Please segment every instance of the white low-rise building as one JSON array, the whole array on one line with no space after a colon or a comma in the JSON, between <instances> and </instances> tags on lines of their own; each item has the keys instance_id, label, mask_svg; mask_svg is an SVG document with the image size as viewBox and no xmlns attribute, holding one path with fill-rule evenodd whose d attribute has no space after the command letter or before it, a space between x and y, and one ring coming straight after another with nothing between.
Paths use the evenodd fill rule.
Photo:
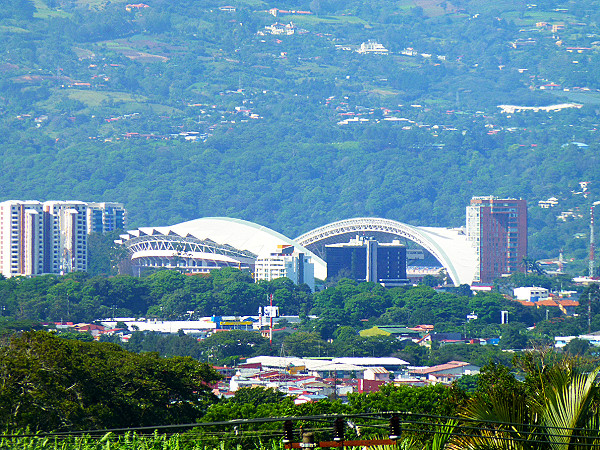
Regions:
<instances>
[{"instance_id":1,"label":"white low-rise building","mask_svg":"<svg viewBox=\"0 0 600 450\"><path fill-rule=\"evenodd\" d=\"M369 40L369 41L365 43L363 42L357 50L358 53L364 54L369 53L384 54L388 54L388 49L378 42Z\"/></svg>"},{"instance_id":2,"label":"white low-rise building","mask_svg":"<svg viewBox=\"0 0 600 450\"><path fill-rule=\"evenodd\" d=\"M286 244L282 244L268 254L260 256L255 260L254 275L256 281L262 280L269 281L279 278L286 277L290 279L296 284L307 284L313 292L315 288L314 273L314 265L311 260L311 257L302 252L296 251L293 245Z\"/></svg>"},{"instance_id":3,"label":"white low-rise building","mask_svg":"<svg viewBox=\"0 0 600 450\"><path fill-rule=\"evenodd\" d=\"M517 300L535 302L539 300L547 299L549 296L549 290L545 288L539 287L517 287L519 288L514 288L513 293Z\"/></svg>"},{"instance_id":4,"label":"white low-rise building","mask_svg":"<svg viewBox=\"0 0 600 450\"><path fill-rule=\"evenodd\" d=\"M592 346L596 347L600 347L600 331L597 331L583 335L575 336L555 336L555 348L562 348L566 346L570 342L575 339L584 340L589 342Z\"/></svg>"},{"instance_id":5,"label":"white low-rise building","mask_svg":"<svg viewBox=\"0 0 600 450\"><path fill-rule=\"evenodd\" d=\"M291 21L289 24L275 23L269 26L265 26L266 31L273 35L293 35L295 32L295 26Z\"/></svg>"}]
</instances>

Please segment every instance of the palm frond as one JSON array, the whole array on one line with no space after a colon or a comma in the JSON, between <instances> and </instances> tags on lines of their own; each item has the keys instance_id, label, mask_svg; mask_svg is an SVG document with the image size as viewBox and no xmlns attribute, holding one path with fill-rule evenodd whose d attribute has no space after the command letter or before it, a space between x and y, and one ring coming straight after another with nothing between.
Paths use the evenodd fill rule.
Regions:
<instances>
[{"instance_id":1,"label":"palm frond","mask_svg":"<svg viewBox=\"0 0 600 450\"><path fill-rule=\"evenodd\" d=\"M598 422L597 413L592 411L591 404L599 388L596 382L600 367L587 374L577 373L573 370L569 370L567 374L557 374L550 378L544 393L545 400L541 420L542 424L545 428L550 446L552 450L567 450L571 442L575 443L580 440L579 435L598 436ZM574 435L574 428L583 428L582 433L578 432Z\"/></svg>"}]
</instances>

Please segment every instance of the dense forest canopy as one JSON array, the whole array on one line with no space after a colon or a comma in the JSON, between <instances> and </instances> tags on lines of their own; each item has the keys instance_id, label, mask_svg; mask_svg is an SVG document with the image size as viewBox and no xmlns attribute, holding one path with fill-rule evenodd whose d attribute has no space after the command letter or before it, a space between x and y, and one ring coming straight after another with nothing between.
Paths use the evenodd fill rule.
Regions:
<instances>
[{"instance_id":1,"label":"dense forest canopy","mask_svg":"<svg viewBox=\"0 0 600 450\"><path fill-rule=\"evenodd\" d=\"M292 237L334 220L359 216L380 216L418 225L457 226L464 224L464 208L473 194L524 197L530 204L530 254L535 258L557 257L563 248L568 268L577 273L585 270L589 207L599 196L597 110L600 99L599 6L597 0L544 2L540 5L512 2L402 0L398 2L336 0L233 2L234 11L217 2L152 0L134 7L123 1L19 0L3 6L0 16L0 150L3 163L0 198L68 199L122 201L130 213L130 226L159 226L204 216L231 216L258 222ZM560 110L503 112L499 105L542 106L568 103L578 105ZM358 54L360 45L371 40L383 44L388 54ZM270 34L273 23L293 24L293 34ZM541 210L536 202L556 196L559 205ZM278 8L277 18L267 11ZM579 183L588 180L585 192Z\"/></svg>"}]
</instances>

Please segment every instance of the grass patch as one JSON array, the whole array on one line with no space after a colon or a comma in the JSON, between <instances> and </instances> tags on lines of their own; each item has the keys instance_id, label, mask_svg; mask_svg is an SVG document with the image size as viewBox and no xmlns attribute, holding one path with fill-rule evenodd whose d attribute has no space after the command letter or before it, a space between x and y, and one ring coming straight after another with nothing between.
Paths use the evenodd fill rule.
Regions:
<instances>
[{"instance_id":1,"label":"grass patch","mask_svg":"<svg viewBox=\"0 0 600 450\"><path fill-rule=\"evenodd\" d=\"M198 94L210 96L210 95L214 95L219 92L225 91L228 87L228 85L203 82L197 82L188 87L187 89Z\"/></svg>"},{"instance_id":2,"label":"grass patch","mask_svg":"<svg viewBox=\"0 0 600 450\"><path fill-rule=\"evenodd\" d=\"M561 13L553 11L535 11L529 10L523 14L517 11L512 11L502 14L503 17L508 20L513 20L516 25L521 26L534 26L538 22L542 22L555 23L576 21L573 16L566 13Z\"/></svg>"},{"instance_id":3,"label":"grass patch","mask_svg":"<svg viewBox=\"0 0 600 450\"><path fill-rule=\"evenodd\" d=\"M77 5L80 6L87 7L91 9L103 9L105 5L110 2L108 1L110 0L76 0ZM127 3L130 1L126 0L113 0L109 3Z\"/></svg>"},{"instance_id":4,"label":"grass patch","mask_svg":"<svg viewBox=\"0 0 600 450\"><path fill-rule=\"evenodd\" d=\"M103 102L126 103L145 103L148 99L143 96L126 93L125 92L107 91L79 90L72 89L65 89L64 91L68 98L80 101L89 107L94 107L101 106Z\"/></svg>"},{"instance_id":5,"label":"grass patch","mask_svg":"<svg viewBox=\"0 0 600 450\"><path fill-rule=\"evenodd\" d=\"M0 33L29 33L29 30L27 30L23 28L12 26L0 26Z\"/></svg>"},{"instance_id":6,"label":"grass patch","mask_svg":"<svg viewBox=\"0 0 600 450\"><path fill-rule=\"evenodd\" d=\"M76 55L79 59L91 59L96 55L91 50L78 47L73 47L72 49Z\"/></svg>"},{"instance_id":7,"label":"grass patch","mask_svg":"<svg viewBox=\"0 0 600 450\"><path fill-rule=\"evenodd\" d=\"M332 143L333 146L340 150L357 150L361 148L361 146L360 142L356 141L345 141L341 142L336 142Z\"/></svg>"},{"instance_id":8,"label":"grass patch","mask_svg":"<svg viewBox=\"0 0 600 450\"><path fill-rule=\"evenodd\" d=\"M335 76L335 74L341 73L341 69L337 67L333 66L329 66L323 65L313 62L301 62L303 63L291 69L292 70L287 70L286 73L292 75L296 75L299 73L301 73L303 77L309 74L320 75L324 75Z\"/></svg>"},{"instance_id":9,"label":"grass patch","mask_svg":"<svg viewBox=\"0 0 600 450\"><path fill-rule=\"evenodd\" d=\"M255 8L267 8L267 6L263 1L259 0L243 0L236 2L241 6L247 6Z\"/></svg>"},{"instance_id":10,"label":"grass patch","mask_svg":"<svg viewBox=\"0 0 600 450\"><path fill-rule=\"evenodd\" d=\"M588 104L594 104L592 105L600 104L600 92L582 91L569 91L567 92L561 91L556 93L556 95L561 97L564 99L565 96L568 100L575 103Z\"/></svg>"},{"instance_id":11,"label":"grass patch","mask_svg":"<svg viewBox=\"0 0 600 450\"><path fill-rule=\"evenodd\" d=\"M446 14L446 11L439 5L443 2L435 0L415 0L415 4L423 9L424 14L430 17L436 17L441 16Z\"/></svg>"},{"instance_id":12,"label":"grass patch","mask_svg":"<svg viewBox=\"0 0 600 450\"><path fill-rule=\"evenodd\" d=\"M286 22L288 19L299 25L324 24L341 25L354 25L359 24L365 26L369 26L368 22L358 17L350 15L328 16L306 15L299 16L297 15L281 15L279 21Z\"/></svg>"},{"instance_id":13,"label":"grass patch","mask_svg":"<svg viewBox=\"0 0 600 450\"><path fill-rule=\"evenodd\" d=\"M37 11L34 13L34 17L40 19L45 19L54 17L71 18L72 14L63 11L50 9L46 3L42 0L33 0L34 5Z\"/></svg>"},{"instance_id":14,"label":"grass patch","mask_svg":"<svg viewBox=\"0 0 600 450\"><path fill-rule=\"evenodd\" d=\"M103 43L106 47L108 49L116 51L130 50L134 50L134 48L130 46L129 46L122 42L112 41L104 41Z\"/></svg>"},{"instance_id":15,"label":"grass patch","mask_svg":"<svg viewBox=\"0 0 600 450\"><path fill-rule=\"evenodd\" d=\"M149 107L150 107L154 113L159 114L183 114L182 110L177 108L165 105L159 104L149 103L145 105Z\"/></svg>"},{"instance_id":16,"label":"grass patch","mask_svg":"<svg viewBox=\"0 0 600 450\"><path fill-rule=\"evenodd\" d=\"M396 96L400 94L400 92L396 90L383 88L373 88L366 91L370 93L371 94L373 94L384 97L389 96Z\"/></svg>"},{"instance_id":17,"label":"grass patch","mask_svg":"<svg viewBox=\"0 0 600 450\"><path fill-rule=\"evenodd\" d=\"M53 109L54 105L66 98L83 103L84 107L80 112L94 114L93 110L98 107L107 108L106 111L110 111L109 114L118 115L151 110L152 113L163 115L178 115L183 113L181 109L161 104L148 102L148 98L144 96L115 91L101 91L68 89L62 89L57 91L46 101L37 104L38 107L46 109Z\"/></svg>"}]
</instances>

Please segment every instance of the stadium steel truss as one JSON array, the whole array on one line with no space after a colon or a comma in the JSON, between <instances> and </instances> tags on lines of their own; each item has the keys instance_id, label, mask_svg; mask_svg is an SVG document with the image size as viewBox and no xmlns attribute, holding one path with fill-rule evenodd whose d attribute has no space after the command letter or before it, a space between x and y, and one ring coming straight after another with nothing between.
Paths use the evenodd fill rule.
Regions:
<instances>
[{"instance_id":1,"label":"stadium steel truss","mask_svg":"<svg viewBox=\"0 0 600 450\"><path fill-rule=\"evenodd\" d=\"M256 255L248 251L237 249L231 246L218 244L208 239L201 240L190 235L181 236L171 231L167 234L163 234L153 229L149 234L139 230L130 231L115 242L124 245L129 253L135 271L139 272L142 267L159 267L175 269L179 268L192 273L204 273L216 268L229 267L247 268L256 260Z\"/></svg>"}]
</instances>

